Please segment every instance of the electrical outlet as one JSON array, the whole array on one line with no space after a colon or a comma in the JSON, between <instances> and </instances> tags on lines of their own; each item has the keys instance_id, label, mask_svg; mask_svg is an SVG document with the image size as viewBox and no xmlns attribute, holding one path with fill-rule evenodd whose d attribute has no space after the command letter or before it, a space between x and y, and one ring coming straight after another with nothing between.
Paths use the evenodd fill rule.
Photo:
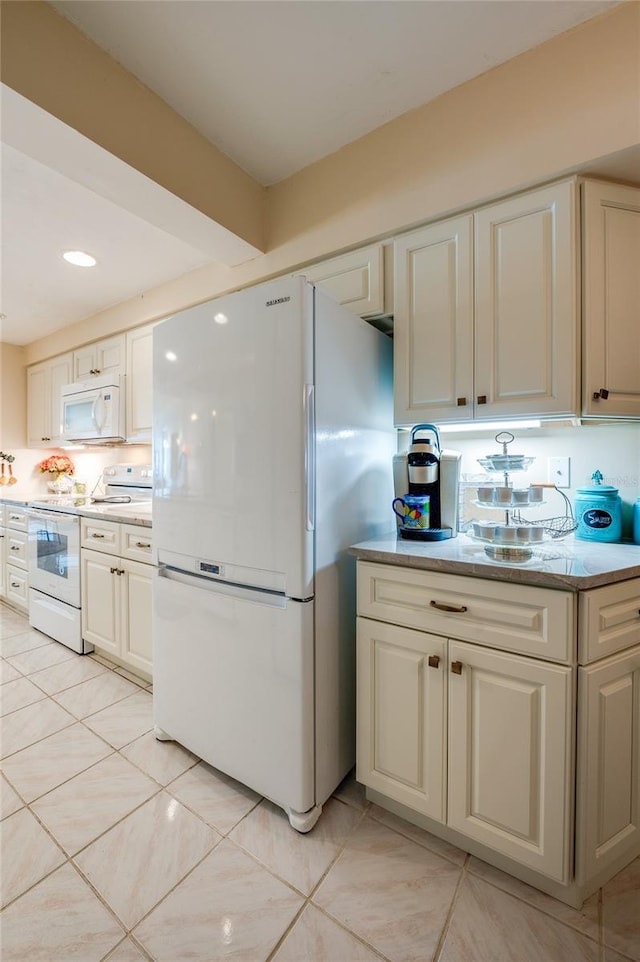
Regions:
<instances>
[{"instance_id":1,"label":"electrical outlet","mask_svg":"<svg viewBox=\"0 0 640 962\"><path fill-rule=\"evenodd\" d=\"M570 484L570 457L550 457L547 462L548 474L548 481L555 484L559 488L569 488Z\"/></svg>"}]
</instances>

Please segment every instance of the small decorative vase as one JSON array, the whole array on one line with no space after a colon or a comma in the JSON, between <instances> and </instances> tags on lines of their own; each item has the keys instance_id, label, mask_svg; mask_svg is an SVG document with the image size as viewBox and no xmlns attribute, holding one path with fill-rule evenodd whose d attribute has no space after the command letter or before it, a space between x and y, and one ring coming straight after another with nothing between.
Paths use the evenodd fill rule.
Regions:
<instances>
[{"instance_id":1,"label":"small decorative vase","mask_svg":"<svg viewBox=\"0 0 640 962\"><path fill-rule=\"evenodd\" d=\"M49 490L55 494L64 494L71 493L73 488L73 479L62 473L57 476L55 480L47 482Z\"/></svg>"}]
</instances>

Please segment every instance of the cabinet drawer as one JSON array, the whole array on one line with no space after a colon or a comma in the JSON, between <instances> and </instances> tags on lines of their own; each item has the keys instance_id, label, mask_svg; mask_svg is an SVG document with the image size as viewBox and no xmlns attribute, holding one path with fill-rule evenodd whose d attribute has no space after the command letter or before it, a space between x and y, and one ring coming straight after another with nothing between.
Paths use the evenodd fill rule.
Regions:
<instances>
[{"instance_id":1,"label":"cabinet drawer","mask_svg":"<svg viewBox=\"0 0 640 962\"><path fill-rule=\"evenodd\" d=\"M27 572L9 564L6 566L7 578L7 584L6 597L9 602L23 609L27 609L28 603L28 577Z\"/></svg>"},{"instance_id":2,"label":"cabinet drawer","mask_svg":"<svg viewBox=\"0 0 640 962\"><path fill-rule=\"evenodd\" d=\"M570 592L364 562L358 562L358 615L493 647L555 661L569 661L574 657L575 596Z\"/></svg>"},{"instance_id":3,"label":"cabinet drawer","mask_svg":"<svg viewBox=\"0 0 640 962\"><path fill-rule=\"evenodd\" d=\"M121 530L121 553L123 557L147 563L152 563L152 529L144 526L123 524Z\"/></svg>"},{"instance_id":4,"label":"cabinet drawer","mask_svg":"<svg viewBox=\"0 0 640 962\"><path fill-rule=\"evenodd\" d=\"M9 529L7 529L5 538L6 544L6 559L8 563L26 571L28 566L28 538L27 534Z\"/></svg>"},{"instance_id":5,"label":"cabinet drawer","mask_svg":"<svg viewBox=\"0 0 640 962\"><path fill-rule=\"evenodd\" d=\"M587 664L640 643L640 577L625 582L580 592L579 598L578 641L578 656L580 664Z\"/></svg>"},{"instance_id":6,"label":"cabinet drawer","mask_svg":"<svg viewBox=\"0 0 640 962\"><path fill-rule=\"evenodd\" d=\"M26 532L28 527L27 516L27 512L25 508L16 508L5 504L5 523L7 527Z\"/></svg>"},{"instance_id":7,"label":"cabinet drawer","mask_svg":"<svg viewBox=\"0 0 640 962\"><path fill-rule=\"evenodd\" d=\"M83 518L81 522L81 546L87 548L111 554L120 554L120 545L121 539L120 524L113 522L107 522L93 519Z\"/></svg>"}]
</instances>

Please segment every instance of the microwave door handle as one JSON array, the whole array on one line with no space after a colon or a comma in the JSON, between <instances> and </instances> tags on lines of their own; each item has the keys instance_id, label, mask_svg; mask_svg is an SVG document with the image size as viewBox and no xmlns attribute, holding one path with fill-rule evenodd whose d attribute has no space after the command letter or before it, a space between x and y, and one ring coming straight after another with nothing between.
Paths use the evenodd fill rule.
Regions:
<instances>
[{"instance_id":1,"label":"microwave door handle","mask_svg":"<svg viewBox=\"0 0 640 962\"><path fill-rule=\"evenodd\" d=\"M104 406L102 393L100 390L95 399L92 408L92 418L96 429L100 432L102 431L104 419ZM99 421L96 413L100 403L100 419Z\"/></svg>"}]
</instances>

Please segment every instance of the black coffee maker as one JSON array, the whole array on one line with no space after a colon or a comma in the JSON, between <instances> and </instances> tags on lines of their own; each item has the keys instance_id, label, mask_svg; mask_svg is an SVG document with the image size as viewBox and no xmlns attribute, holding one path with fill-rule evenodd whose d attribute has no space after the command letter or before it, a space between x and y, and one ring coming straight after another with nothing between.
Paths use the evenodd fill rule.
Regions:
<instances>
[{"instance_id":1,"label":"black coffee maker","mask_svg":"<svg viewBox=\"0 0 640 962\"><path fill-rule=\"evenodd\" d=\"M457 536L458 502L458 487L461 456L459 452L442 450L438 428L432 424L418 424L413 428L407 453L394 456L394 485L396 497L402 497L405 493L429 495L430 528L418 530L400 530L401 537L418 540L445 540Z\"/></svg>"}]
</instances>

